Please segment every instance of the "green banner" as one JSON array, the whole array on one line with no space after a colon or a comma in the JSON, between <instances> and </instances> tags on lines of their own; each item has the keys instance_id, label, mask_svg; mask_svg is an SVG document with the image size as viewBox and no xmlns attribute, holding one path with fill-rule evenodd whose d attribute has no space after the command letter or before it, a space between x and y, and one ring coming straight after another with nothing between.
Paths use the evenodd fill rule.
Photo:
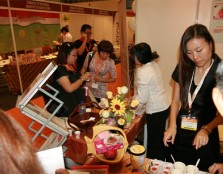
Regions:
<instances>
[{"instance_id":1,"label":"green banner","mask_svg":"<svg viewBox=\"0 0 223 174\"><path fill-rule=\"evenodd\" d=\"M12 10L12 16L13 30L15 38L16 46L17 51L22 50L30 50L30 49L53 45L53 40L57 40L57 37L60 32L60 21L59 14L55 13L50 13L32 12L26 11ZM10 25L8 14L8 10L1 10L0 15L0 38L1 36L0 45L0 53L6 53L14 51L12 39L12 35Z\"/></svg>"}]
</instances>

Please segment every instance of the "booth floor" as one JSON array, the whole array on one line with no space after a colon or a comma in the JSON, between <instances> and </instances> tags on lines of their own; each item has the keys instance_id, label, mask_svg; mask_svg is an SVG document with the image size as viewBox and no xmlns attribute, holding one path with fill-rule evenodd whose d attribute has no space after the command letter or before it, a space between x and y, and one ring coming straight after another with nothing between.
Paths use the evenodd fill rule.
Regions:
<instances>
[{"instance_id":1,"label":"booth floor","mask_svg":"<svg viewBox=\"0 0 223 174\"><path fill-rule=\"evenodd\" d=\"M0 89L0 107L1 109L6 111L7 110L11 109L11 108L15 107L18 95L16 94L12 94L10 93L7 85L3 85L5 86L1 86Z\"/></svg>"}]
</instances>

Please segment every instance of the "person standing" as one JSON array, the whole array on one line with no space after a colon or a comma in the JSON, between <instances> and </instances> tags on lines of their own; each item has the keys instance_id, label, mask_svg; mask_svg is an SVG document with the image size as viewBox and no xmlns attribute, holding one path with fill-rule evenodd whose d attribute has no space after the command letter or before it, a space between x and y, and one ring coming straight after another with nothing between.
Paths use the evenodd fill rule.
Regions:
<instances>
[{"instance_id":1,"label":"person standing","mask_svg":"<svg viewBox=\"0 0 223 174\"><path fill-rule=\"evenodd\" d=\"M169 147L169 155L167 156L167 160L172 162L170 154L174 157L175 161L180 161L185 163L186 165L191 164L195 165L197 160L200 159L200 162L198 168L203 171L208 171L208 167L215 162L219 160L219 138L217 126L222 123L223 119L217 111L212 98L212 90L215 86L216 82L215 77L216 68L221 60L215 52L215 44L213 39L207 28L201 24L194 24L186 29L181 39L180 48L179 62L172 75L174 82L173 95L169 122L169 126L165 133L163 139L165 146Z\"/></svg>"},{"instance_id":2,"label":"person standing","mask_svg":"<svg viewBox=\"0 0 223 174\"><path fill-rule=\"evenodd\" d=\"M163 80L161 71L158 64L154 60L159 57L156 52L152 52L150 46L146 43L139 43L132 47L130 52L131 58L137 68L135 78L135 85L137 89L135 90L136 94L134 94L133 98L137 99L139 102L138 110L137 108L136 113L137 115L138 111L141 111L144 106L146 110L147 128L148 137L147 146L147 157L151 159L155 159L164 160L165 158L165 152L164 145L162 140L167 118L169 115L170 108L170 103L163 85Z\"/></svg>"},{"instance_id":3,"label":"person standing","mask_svg":"<svg viewBox=\"0 0 223 174\"><path fill-rule=\"evenodd\" d=\"M64 26L66 27L62 27L61 30L61 35L62 33L61 38L61 44L65 42L73 42L73 38L71 34L70 35L68 27Z\"/></svg>"},{"instance_id":4,"label":"person standing","mask_svg":"<svg viewBox=\"0 0 223 174\"><path fill-rule=\"evenodd\" d=\"M91 38L92 34L92 28L91 26L87 24L83 24L81 28L81 38L75 41L77 43L78 49L77 67L77 70L80 71L83 66L85 59L88 53L92 51L92 50L95 46L96 42L95 40Z\"/></svg>"},{"instance_id":5,"label":"person standing","mask_svg":"<svg viewBox=\"0 0 223 174\"><path fill-rule=\"evenodd\" d=\"M90 88L92 92L92 93L99 103L101 98L105 98L107 97L106 93L108 89L108 83L111 83L116 81L117 74L114 60L110 56L113 55L113 50L114 52L113 46L111 42L106 40L103 40L98 44L97 51L93 56L89 64L90 52L87 56L81 71L81 74L84 74L88 68L89 65L89 71L91 74L91 80L86 82L86 86ZM111 76L107 77L107 75L108 74Z\"/></svg>"}]
</instances>

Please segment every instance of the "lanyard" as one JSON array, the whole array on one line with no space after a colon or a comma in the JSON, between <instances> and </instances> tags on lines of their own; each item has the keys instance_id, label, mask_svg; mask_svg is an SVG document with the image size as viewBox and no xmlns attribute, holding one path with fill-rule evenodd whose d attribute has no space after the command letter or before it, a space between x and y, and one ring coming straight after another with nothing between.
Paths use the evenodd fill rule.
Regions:
<instances>
[{"instance_id":1,"label":"lanyard","mask_svg":"<svg viewBox=\"0 0 223 174\"><path fill-rule=\"evenodd\" d=\"M87 52L89 52L91 48L91 43L90 41L89 46L88 48L86 44L86 47Z\"/></svg>"},{"instance_id":2,"label":"lanyard","mask_svg":"<svg viewBox=\"0 0 223 174\"><path fill-rule=\"evenodd\" d=\"M97 66L95 69L96 69L95 75L97 75L104 66L105 62L104 60L100 65L99 63L99 59L100 59L99 57L96 63L96 67Z\"/></svg>"},{"instance_id":3,"label":"lanyard","mask_svg":"<svg viewBox=\"0 0 223 174\"><path fill-rule=\"evenodd\" d=\"M191 113L192 104L198 93L203 83L205 78L209 71L214 61L213 60L212 58L212 62L210 66L208 67L199 83L194 92L192 96L191 97L191 93L190 91L192 83L194 76L195 70L194 70L192 75L190 84L188 92L188 98L189 110L188 114L189 112L189 117Z\"/></svg>"}]
</instances>

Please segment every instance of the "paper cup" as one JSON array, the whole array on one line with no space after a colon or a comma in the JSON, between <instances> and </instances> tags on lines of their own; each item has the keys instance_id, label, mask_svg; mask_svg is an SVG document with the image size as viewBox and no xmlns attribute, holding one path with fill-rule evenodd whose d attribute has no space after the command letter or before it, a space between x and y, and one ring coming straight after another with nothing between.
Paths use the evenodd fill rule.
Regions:
<instances>
[{"instance_id":1,"label":"paper cup","mask_svg":"<svg viewBox=\"0 0 223 174\"><path fill-rule=\"evenodd\" d=\"M165 163L163 167L163 169L165 172L166 174L166 172L170 173L171 169L172 171L173 165L172 163Z\"/></svg>"},{"instance_id":2,"label":"paper cup","mask_svg":"<svg viewBox=\"0 0 223 174\"><path fill-rule=\"evenodd\" d=\"M163 174L170 174L170 170L166 169L164 169L163 172Z\"/></svg>"},{"instance_id":3,"label":"paper cup","mask_svg":"<svg viewBox=\"0 0 223 174\"><path fill-rule=\"evenodd\" d=\"M76 138L80 138L80 131L75 131L75 134Z\"/></svg>"},{"instance_id":4,"label":"paper cup","mask_svg":"<svg viewBox=\"0 0 223 174\"><path fill-rule=\"evenodd\" d=\"M73 131L74 130L70 129L67 131L69 132L69 136L72 136L73 132Z\"/></svg>"},{"instance_id":5,"label":"paper cup","mask_svg":"<svg viewBox=\"0 0 223 174\"><path fill-rule=\"evenodd\" d=\"M186 168L186 172L189 173L194 174L198 174L199 170L198 167L197 167L194 165L187 165Z\"/></svg>"},{"instance_id":6,"label":"paper cup","mask_svg":"<svg viewBox=\"0 0 223 174\"><path fill-rule=\"evenodd\" d=\"M159 166L151 166L150 170L150 174L159 174Z\"/></svg>"},{"instance_id":7,"label":"paper cup","mask_svg":"<svg viewBox=\"0 0 223 174\"><path fill-rule=\"evenodd\" d=\"M183 173L185 171L186 165L182 162L178 161L173 164L175 170L176 169L180 169Z\"/></svg>"},{"instance_id":8,"label":"paper cup","mask_svg":"<svg viewBox=\"0 0 223 174\"><path fill-rule=\"evenodd\" d=\"M171 174L184 174L184 172L180 169L172 169L171 172Z\"/></svg>"}]
</instances>

